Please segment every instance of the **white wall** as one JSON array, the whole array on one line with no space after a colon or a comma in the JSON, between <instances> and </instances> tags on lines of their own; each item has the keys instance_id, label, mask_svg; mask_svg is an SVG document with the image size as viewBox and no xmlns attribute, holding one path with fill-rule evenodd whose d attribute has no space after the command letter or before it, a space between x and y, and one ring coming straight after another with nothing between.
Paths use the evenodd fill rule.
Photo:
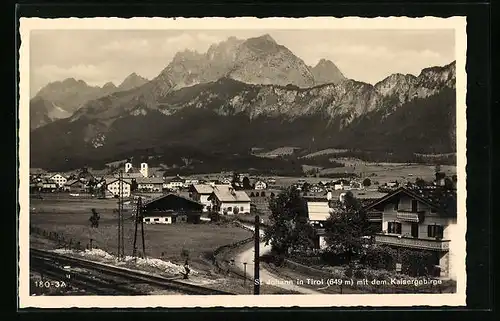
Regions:
<instances>
[{"instance_id":1,"label":"white wall","mask_svg":"<svg viewBox=\"0 0 500 321\"><path fill-rule=\"evenodd\" d=\"M227 215L234 214L234 207L238 207L238 213L250 213L250 202L223 202L221 203L220 214L224 214L225 209L231 207L231 211L227 211Z\"/></svg>"},{"instance_id":2,"label":"white wall","mask_svg":"<svg viewBox=\"0 0 500 321\"><path fill-rule=\"evenodd\" d=\"M143 218L144 223L149 224L172 224L172 217L168 216L169 217L161 217L149 216L151 217L147 217ZM155 221L156 220L158 221Z\"/></svg>"}]
</instances>

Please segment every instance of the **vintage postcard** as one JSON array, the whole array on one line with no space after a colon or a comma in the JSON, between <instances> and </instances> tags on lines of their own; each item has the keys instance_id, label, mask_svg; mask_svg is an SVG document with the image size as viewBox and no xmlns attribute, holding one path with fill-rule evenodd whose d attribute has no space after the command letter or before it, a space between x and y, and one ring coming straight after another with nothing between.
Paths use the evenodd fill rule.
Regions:
<instances>
[{"instance_id":1,"label":"vintage postcard","mask_svg":"<svg viewBox=\"0 0 500 321\"><path fill-rule=\"evenodd\" d=\"M465 17L311 18L245 18L150 18L20 19L19 186L19 307L65 308L74 307L231 307L464 306L466 297L466 21Z\"/></svg>"}]
</instances>

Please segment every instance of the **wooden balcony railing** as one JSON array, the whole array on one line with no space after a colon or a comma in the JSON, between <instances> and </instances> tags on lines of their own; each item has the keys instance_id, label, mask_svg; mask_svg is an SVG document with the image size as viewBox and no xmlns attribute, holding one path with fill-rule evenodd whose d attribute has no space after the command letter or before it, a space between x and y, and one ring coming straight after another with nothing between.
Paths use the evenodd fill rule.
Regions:
<instances>
[{"instance_id":1,"label":"wooden balcony railing","mask_svg":"<svg viewBox=\"0 0 500 321\"><path fill-rule=\"evenodd\" d=\"M431 250L438 251L449 251L449 240L427 239L414 238L408 237L404 237L395 235L381 234L375 234L375 242L381 244L410 248L419 249Z\"/></svg>"}]
</instances>

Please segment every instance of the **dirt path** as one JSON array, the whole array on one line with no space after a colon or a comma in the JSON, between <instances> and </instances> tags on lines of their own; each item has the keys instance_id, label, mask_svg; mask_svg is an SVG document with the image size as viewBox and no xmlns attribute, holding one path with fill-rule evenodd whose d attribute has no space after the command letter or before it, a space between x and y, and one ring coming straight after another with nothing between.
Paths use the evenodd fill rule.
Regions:
<instances>
[{"instance_id":1,"label":"dirt path","mask_svg":"<svg viewBox=\"0 0 500 321\"><path fill-rule=\"evenodd\" d=\"M320 292L316 291L296 285L294 280L287 278L282 277L275 274L266 269L261 266L260 268L259 277L261 284L266 284L273 285L280 288L287 290L294 291L298 292L302 294L323 294ZM247 262L247 268L246 272L247 276L253 279L254 277L254 268L253 264L254 258L254 248L246 249L235 256L235 262L237 262L236 266L243 272L244 270L242 262ZM271 246L262 242L260 245L260 255L263 255L271 251ZM242 224L245 227L253 230L253 226ZM264 235L263 231L260 231L261 237Z\"/></svg>"}]
</instances>

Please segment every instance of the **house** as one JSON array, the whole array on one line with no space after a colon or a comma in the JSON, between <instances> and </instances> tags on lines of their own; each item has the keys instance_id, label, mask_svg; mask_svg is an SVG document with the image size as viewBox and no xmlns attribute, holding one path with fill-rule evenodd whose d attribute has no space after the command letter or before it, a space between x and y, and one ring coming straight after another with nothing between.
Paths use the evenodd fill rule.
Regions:
<instances>
[{"instance_id":1,"label":"house","mask_svg":"<svg viewBox=\"0 0 500 321\"><path fill-rule=\"evenodd\" d=\"M106 177L104 182L106 186L106 190L111 193L112 197L130 197L131 193L131 181L127 179L121 179L113 177Z\"/></svg>"},{"instance_id":2,"label":"house","mask_svg":"<svg viewBox=\"0 0 500 321\"><path fill-rule=\"evenodd\" d=\"M188 198L177 194L167 194L148 202L143 205L144 212L143 217L143 222L147 224L162 224L185 223L199 223L204 206L203 204Z\"/></svg>"},{"instance_id":3,"label":"house","mask_svg":"<svg viewBox=\"0 0 500 321\"><path fill-rule=\"evenodd\" d=\"M235 191L233 187L229 186L221 185L217 185L213 187L213 192L208 199L212 204L212 210L217 212L221 214L228 215L242 213L250 213L250 199L248 195L243 191Z\"/></svg>"},{"instance_id":4,"label":"house","mask_svg":"<svg viewBox=\"0 0 500 321\"><path fill-rule=\"evenodd\" d=\"M456 227L456 195L452 192L447 192L432 190L411 190L401 187L363 208L368 213L380 212L381 216L382 232L375 235L375 242L395 248L407 248L431 253L438 271L437 275L444 277L457 278L452 269L454 257L453 235Z\"/></svg>"},{"instance_id":5,"label":"house","mask_svg":"<svg viewBox=\"0 0 500 321\"><path fill-rule=\"evenodd\" d=\"M49 179L53 181L57 184L59 188L63 188L67 181L67 178L58 173L51 175Z\"/></svg>"},{"instance_id":6,"label":"house","mask_svg":"<svg viewBox=\"0 0 500 321\"><path fill-rule=\"evenodd\" d=\"M163 189L163 184L164 182L162 178L156 177L138 177L140 178L136 178L137 188L139 191L152 192L161 192Z\"/></svg>"},{"instance_id":7,"label":"house","mask_svg":"<svg viewBox=\"0 0 500 321\"><path fill-rule=\"evenodd\" d=\"M314 227L315 233L315 238L314 240L316 248L323 249L327 246L324 236L325 233L324 226L325 221L331 216L332 210L326 197L305 197L306 201L308 220L310 224Z\"/></svg>"},{"instance_id":8,"label":"house","mask_svg":"<svg viewBox=\"0 0 500 321\"><path fill-rule=\"evenodd\" d=\"M185 179L184 184L185 186L189 186L195 184L199 184L199 180L197 179L192 178L190 179Z\"/></svg>"},{"instance_id":9,"label":"house","mask_svg":"<svg viewBox=\"0 0 500 321\"><path fill-rule=\"evenodd\" d=\"M203 210L205 212L210 210L212 205L212 203L209 199L210 196L213 192L216 185L200 184L195 184L190 186L189 190L191 198L196 201L203 204L205 206ZM223 185L221 186L225 186L229 189L230 185Z\"/></svg>"},{"instance_id":10,"label":"house","mask_svg":"<svg viewBox=\"0 0 500 321\"><path fill-rule=\"evenodd\" d=\"M173 178L169 179L163 187L169 189L173 190L180 189L185 187L185 179L182 178L178 175Z\"/></svg>"},{"instance_id":11,"label":"house","mask_svg":"<svg viewBox=\"0 0 500 321\"><path fill-rule=\"evenodd\" d=\"M63 187L65 191L72 193L82 193L87 192L87 185L83 180L79 180L73 179L75 180L68 180Z\"/></svg>"},{"instance_id":12,"label":"house","mask_svg":"<svg viewBox=\"0 0 500 321\"><path fill-rule=\"evenodd\" d=\"M267 188L267 183L263 182L265 181L257 180L259 181L255 182L255 186L254 189L258 190L262 190Z\"/></svg>"}]
</instances>

